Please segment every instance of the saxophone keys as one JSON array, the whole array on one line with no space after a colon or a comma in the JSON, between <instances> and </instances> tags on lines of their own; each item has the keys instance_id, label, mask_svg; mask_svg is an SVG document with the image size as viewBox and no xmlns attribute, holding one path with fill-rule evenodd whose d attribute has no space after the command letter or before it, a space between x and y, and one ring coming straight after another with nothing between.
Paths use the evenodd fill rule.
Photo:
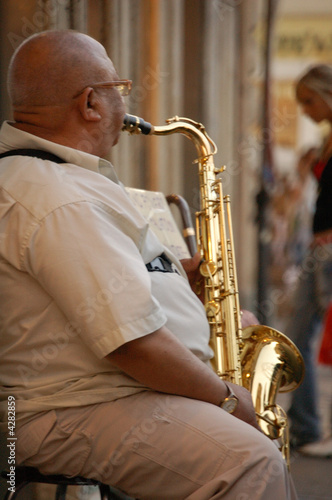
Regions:
<instances>
[{"instance_id":1,"label":"saxophone keys","mask_svg":"<svg viewBox=\"0 0 332 500\"><path fill-rule=\"evenodd\" d=\"M266 436L273 440L280 438L283 430L287 425L283 418L281 421L278 416L272 409L266 409L260 413L256 412L256 416L258 417L259 424L262 431Z\"/></svg>"},{"instance_id":2,"label":"saxophone keys","mask_svg":"<svg viewBox=\"0 0 332 500\"><path fill-rule=\"evenodd\" d=\"M218 267L216 262L212 261L203 261L200 265L200 272L202 275L202 276L206 278L214 276L214 275L217 271Z\"/></svg>"},{"instance_id":3,"label":"saxophone keys","mask_svg":"<svg viewBox=\"0 0 332 500\"><path fill-rule=\"evenodd\" d=\"M222 165L221 167L217 168L214 169L214 174L217 175L223 173L226 169L226 165Z\"/></svg>"},{"instance_id":4,"label":"saxophone keys","mask_svg":"<svg viewBox=\"0 0 332 500\"><path fill-rule=\"evenodd\" d=\"M206 313L208 318L214 317L219 313L220 309L220 304L213 300L209 300L205 305L205 307Z\"/></svg>"}]
</instances>

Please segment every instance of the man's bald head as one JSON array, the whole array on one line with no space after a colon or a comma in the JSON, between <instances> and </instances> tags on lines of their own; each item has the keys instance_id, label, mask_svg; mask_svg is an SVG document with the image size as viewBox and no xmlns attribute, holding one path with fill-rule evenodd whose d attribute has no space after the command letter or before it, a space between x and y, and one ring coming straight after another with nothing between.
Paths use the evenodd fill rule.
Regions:
<instances>
[{"instance_id":1,"label":"man's bald head","mask_svg":"<svg viewBox=\"0 0 332 500\"><path fill-rule=\"evenodd\" d=\"M25 41L15 52L10 63L8 78L8 91L14 108L21 106L56 106L66 104L72 98L74 94L85 86L99 81L110 80L110 72L115 79L117 76L113 66L103 46L95 40L84 34L68 30L64 31L48 31L36 34Z\"/></svg>"}]
</instances>

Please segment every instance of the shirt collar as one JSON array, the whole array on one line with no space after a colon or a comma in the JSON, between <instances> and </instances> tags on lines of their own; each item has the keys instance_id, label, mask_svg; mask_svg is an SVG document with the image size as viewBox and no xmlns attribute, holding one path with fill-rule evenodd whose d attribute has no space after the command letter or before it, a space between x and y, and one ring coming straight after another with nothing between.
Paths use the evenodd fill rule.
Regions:
<instances>
[{"instance_id":1,"label":"shirt collar","mask_svg":"<svg viewBox=\"0 0 332 500\"><path fill-rule=\"evenodd\" d=\"M68 163L74 164L81 167L104 175L114 182L119 183L118 179L113 166L109 161L88 153L59 144L47 140L13 127L9 121L5 121L2 125L0 135L0 152L4 152L13 149L24 148L45 150L58 156Z\"/></svg>"}]
</instances>

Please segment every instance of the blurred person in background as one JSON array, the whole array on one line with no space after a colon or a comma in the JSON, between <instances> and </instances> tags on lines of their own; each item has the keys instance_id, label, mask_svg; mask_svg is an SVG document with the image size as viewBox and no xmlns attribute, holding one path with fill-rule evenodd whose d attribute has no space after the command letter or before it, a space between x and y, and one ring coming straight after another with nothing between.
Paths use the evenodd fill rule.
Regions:
<instances>
[{"instance_id":1,"label":"blurred person in background","mask_svg":"<svg viewBox=\"0 0 332 500\"><path fill-rule=\"evenodd\" d=\"M332 440L331 435L323 439L319 411L316 366L316 351L315 347L324 317L332 297L332 135L331 130L321 148L316 150L309 150L308 157L309 161L302 162L302 166L299 172L299 184L303 183L308 175L313 175L317 182L317 196L312 226L313 236L310 244L302 263L298 284L294 299L294 311L285 332L295 343L301 352L305 363L306 371L303 383L293 394L288 414L291 422L290 430L291 438L291 445L302 453L318 456L332 456ZM321 63L310 68L296 83L296 97L305 115L315 122L320 123L325 120L332 125L332 67Z\"/></svg>"}]
</instances>

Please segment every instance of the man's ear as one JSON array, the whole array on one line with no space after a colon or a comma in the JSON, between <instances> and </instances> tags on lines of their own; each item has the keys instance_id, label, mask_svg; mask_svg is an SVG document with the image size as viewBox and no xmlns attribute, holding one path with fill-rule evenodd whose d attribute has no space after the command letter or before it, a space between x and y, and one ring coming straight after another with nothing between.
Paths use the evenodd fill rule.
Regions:
<instances>
[{"instance_id":1,"label":"man's ear","mask_svg":"<svg viewBox=\"0 0 332 500\"><path fill-rule=\"evenodd\" d=\"M98 102L94 89L88 86L84 91L78 98L78 107L81 114L84 120L88 121L92 121L96 122L101 120L102 116L99 112Z\"/></svg>"}]
</instances>

